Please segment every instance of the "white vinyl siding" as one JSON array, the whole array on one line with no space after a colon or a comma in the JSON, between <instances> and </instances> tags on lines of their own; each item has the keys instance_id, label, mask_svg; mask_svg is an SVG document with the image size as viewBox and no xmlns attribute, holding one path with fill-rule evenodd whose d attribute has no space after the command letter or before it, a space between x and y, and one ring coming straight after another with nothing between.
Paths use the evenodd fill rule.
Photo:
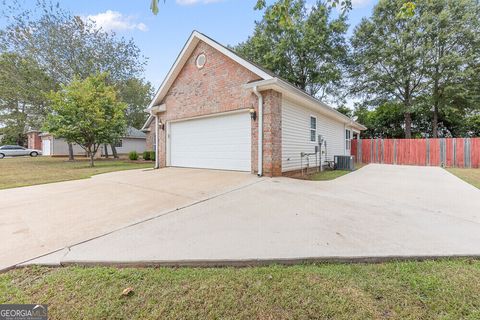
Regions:
<instances>
[{"instance_id":1,"label":"white vinyl siding","mask_svg":"<svg viewBox=\"0 0 480 320\"><path fill-rule=\"evenodd\" d=\"M65 139L61 138L54 138L50 136L46 136L42 137L42 147L46 146L44 141L48 140L50 142L48 147L50 152L49 153L48 155L57 156L66 156L70 153L69 152L68 144ZM74 155L78 155L81 156L85 155L85 152L83 148L76 144L73 144L73 151ZM44 155L46 155L45 152Z\"/></svg>"},{"instance_id":2,"label":"white vinyl siding","mask_svg":"<svg viewBox=\"0 0 480 320\"><path fill-rule=\"evenodd\" d=\"M170 160L169 165L173 166L246 171L251 171L251 121L249 112L242 112L230 114L220 115L170 123L169 129L170 143L169 151L170 153Z\"/></svg>"},{"instance_id":3,"label":"white vinyl siding","mask_svg":"<svg viewBox=\"0 0 480 320\"><path fill-rule=\"evenodd\" d=\"M116 150L118 154L127 154L132 151L136 151L138 153L142 153L147 150L146 149L146 138L122 138L120 144L119 142L116 146ZM107 147L108 154L111 155L113 154L110 144ZM100 148L101 150L101 154L104 155L105 153L104 146L103 144Z\"/></svg>"},{"instance_id":4,"label":"white vinyl siding","mask_svg":"<svg viewBox=\"0 0 480 320\"><path fill-rule=\"evenodd\" d=\"M300 152L314 153L316 144L311 141L311 116L316 117L316 134L323 136L327 143L327 148L326 152L327 160L333 160L334 155L345 155L345 128L344 124L336 120L326 117L326 116L295 104L283 98L282 107L282 172L295 170L299 170L301 166Z\"/></svg>"}]
</instances>

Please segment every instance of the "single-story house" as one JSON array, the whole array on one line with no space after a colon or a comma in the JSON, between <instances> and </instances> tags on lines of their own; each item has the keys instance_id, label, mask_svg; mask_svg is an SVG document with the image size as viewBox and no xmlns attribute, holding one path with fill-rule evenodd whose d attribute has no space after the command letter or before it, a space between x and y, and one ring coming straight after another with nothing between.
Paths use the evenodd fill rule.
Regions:
<instances>
[{"instance_id":1,"label":"single-story house","mask_svg":"<svg viewBox=\"0 0 480 320\"><path fill-rule=\"evenodd\" d=\"M136 151L138 153L142 153L147 150L146 147L146 134L143 132L133 127L128 127L126 135L117 142L115 146L116 150L118 154L127 154L132 151ZM109 155L112 155L111 145L107 145L107 151ZM105 155L104 145L101 149L101 156ZM147 151L153 150L152 148Z\"/></svg>"},{"instance_id":2,"label":"single-story house","mask_svg":"<svg viewBox=\"0 0 480 320\"><path fill-rule=\"evenodd\" d=\"M201 33L194 30L147 109L150 115L142 130L147 132L147 148L157 151L156 167L172 166L247 171L260 175L279 176L289 171L300 170L305 161L302 153L313 154L321 150L323 161L332 159L334 155L350 155L350 141L354 135L367 128L265 69L241 57L234 52Z\"/></svg>"},{"instance_id":3,"label":"single-story house","mask_svg":"<svg viewBox=\"0 0 480 320\"><path fill-rule=\"evenodd\" d=\"M65 139L55 137L47 132L42 133L38 131L32 130L27 132L28 142L28 148L39 145L44 156L68 156L68 144ZM146 134L138 129L131 127L129 127L124 137L119 140L115 146L118 154L127 154L132 151L136 151L140 154L146 150ZM73 149L74 155L83 156L86 154L84 149L79 146L80 145L73 144ZM106 155L103 144L99 149L98 155ZM111 145L106 147L109 155L112 155Z\"/></svg>"}]
</instances>

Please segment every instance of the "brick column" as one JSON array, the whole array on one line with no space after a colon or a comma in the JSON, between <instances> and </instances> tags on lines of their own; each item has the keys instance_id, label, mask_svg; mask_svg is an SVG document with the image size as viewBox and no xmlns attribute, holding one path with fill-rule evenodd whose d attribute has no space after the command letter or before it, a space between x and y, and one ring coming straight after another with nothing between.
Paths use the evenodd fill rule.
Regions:
<instances>
[{"instance_id":1,"label":"brick column","mask_svg":"<svg viewBox=\"0 0 480 320\"><path fill-rule=\"evenodd\" d=\"M159 167L161 168L166 167L166 124L164 129L159 129L159 138L157 142L159 147ZM153 120L149 128L149 132L147 134L147 150L151 151L155 151L154 147L155 137L155 120ZM159 119L160 121L164 121L161 116Z\"/></svg>"},{"instance_id":2,"label":"brick column","mask_svg":"<svg viewBox=\"0 0 480 320\"><path fill-rule=\"evenodd\" d=\"M263 91L262 93L264 99L263 114L263 127L264 131L263 136L263 171L265 176L273 177L282 175L282 157L281 146L282 142L281 140L282 134L281 130L282 94L272 90Z\"/></svg>"}]
</instances>

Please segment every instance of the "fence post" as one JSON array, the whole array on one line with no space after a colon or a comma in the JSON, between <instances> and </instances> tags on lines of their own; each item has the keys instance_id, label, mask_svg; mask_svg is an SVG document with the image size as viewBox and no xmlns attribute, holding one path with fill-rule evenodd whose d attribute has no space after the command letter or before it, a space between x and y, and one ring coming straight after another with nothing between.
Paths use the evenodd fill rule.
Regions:
<instances>
[{"instance_id":1,"label":"fence post","mask_svg":"<svg viewBox=\"0 0 480 320\"><path fill-rule=\"evenodd\" d=\"M442 138L441 137L439 145L440 147L440 165L441 167L445 167L445 160L444 160L446 155L445 140L446 139Z\"/></svg>"},{"instance_id":2,"label":"fence post","mask_svg":"<svg viewBox=\"0 0 480 320\"><path fill-rule=\"evenodd\" d=\"M464 141L464 159L465 167L467 168L471 168L471 158L470 138L465 138Z\"/></svg>"},{"instance_id":3,"label":"fence post","mask_svg":"<svg viewBox=\"0 0 480 320\"><path fill-rule=\"evenodd\" d=\"M455 167L456 167L456 139L454 138L452 138L452 148L453 146L452 150L453 156L452 166Z\"/></svg>"},{"instance_id":4,"label":"fence post","mask_svg":"<svg viewBox=\"0 0 480 320\"><path fill-rule=\"evenodd\" d=\"M357 159L358 157L357 162L363 163L361 162L363 162L362 155L362 139L357 139Z\"/></svg>"},{"instance_id":5,"label":"fence post","mask_svg":"<svg viewBox=\"0 0 480 320\"><path fill-rule=\"evenodd\" d=\"M426 139L426 165L429 166L430 166L430 141L427 137Z\"/></svg>"},{"instance_id":6,"label":"fence post","mask_svg":"<svg viewBox=\"0 0 480 320\"><path fill-rule=\"evenodd\" d=\"M370 139L370 163L375 163L374 159L373 158L373 139Z\"/></svg>"},{"instance_id":7,"label":"fence post","mask_svg":"<svg viewBox=\"0 0 480 320\"><path fill-rule=\"evenodd\" d=\"M393 146L394 150L393 155L393 164L396 165L397 163L397 139L394 139L393 142Z\"/></svg>"},{"instance_id":8,"label":"fence post","mask_svg":"<svg viewBox=\"0 0 480 320\"><path fill-rule=\"evenodd\" d=\"M381 142L381 153L380 158L381 156L381 161L380 161L383 165L384 161L384 140L382 137Z\"/></svg>"}]
</instances>

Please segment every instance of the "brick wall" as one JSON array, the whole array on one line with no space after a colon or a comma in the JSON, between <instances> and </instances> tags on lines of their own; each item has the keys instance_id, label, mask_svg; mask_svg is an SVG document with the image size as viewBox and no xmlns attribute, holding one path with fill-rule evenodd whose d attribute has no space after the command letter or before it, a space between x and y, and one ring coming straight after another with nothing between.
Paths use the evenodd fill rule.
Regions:
<instances>
[{"instance_id":1,"label":"brick wall","mask_svg":"<svg viewBox=\"0 0 480 320\"><path fill-rule=\"evenodd\" d=\"M269 90L262 93L264 98L264 106L263 110L264 142L263 159L264 175L271 176L282 176L282 167L281 138L282 134L281 129L281 120L282 98L282 94L272 90Z\"/></svg>"},{"instance_id":2,"label":"brick wall","mask_svg":"<svg viewBox=\"0 0 480 320\"><path fill-rule=\"evenodd\" d=\"M257 96L250 90L244 89L244 84L261 79L257 75L203 42L200 42L194 50L163 100L162 103L166 104L167 111L160 114L160 121L164 123L168 121L194 117L243 109L258 108ZM264 92L264 109L265 113L264 120L265 136L264 145L264 171L271 175L281 175L281 133L281 94L271 91ZM252 172L257 172L257 134L258 118L252 125ZM166 131L159 130L159 158L161 167L166 166ZM153 150L154 120L147 135L147 148ZM202 53L206 55L206 65L199 70L196 65L196 57Z\"/></svg>"},{"instance_id":3,"label":"brick wall","mask_svg":"<svg viewBox=\"0 0 480 320\"><path fill-rule=\"evenodd\" d=\"M42 143L41 138L39 135L40 133L36 131L32 131L27 133L27 147L30 149L34 149L41 150L42 148Z\"/></svg>"}]
</instances>

